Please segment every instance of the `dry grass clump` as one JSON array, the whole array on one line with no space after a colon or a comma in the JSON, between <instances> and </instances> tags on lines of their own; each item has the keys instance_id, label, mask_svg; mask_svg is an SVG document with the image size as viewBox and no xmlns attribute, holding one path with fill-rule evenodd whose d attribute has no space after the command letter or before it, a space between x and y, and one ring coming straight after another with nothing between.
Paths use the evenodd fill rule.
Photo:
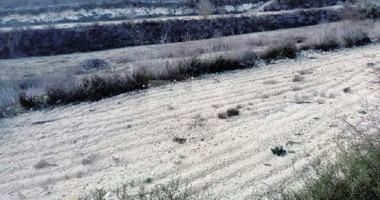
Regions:
<instances>
[{"instance_id":1,"label":"dry grass clump","mask_svg":"<svg viewBox=\"0 0 380 200\"><path fill-rule=\"evenodd\" d=\"M43 159L39 161L34 165L35 170L36 169L40 169L53 166L56 166L56 164L52 164L47 161Z\"/></svg>"},{"instance_id":2,"label":"dry grass clump","mask_svg":"<svg viewBox=\"0 0 380 200\"><path fill-rule=\"evenodd\" d=\"M308 39L301 47L302 50L311 49L321 50L324 51L328 51L336 49L340 47L340 44L338 39L336 35L333 30L323 29L319 29L321 30L316 30L312 36L313 37L308 38Z\"/></svg>"},{"instance_id":3,"label":"dry grass clump","mask_svg":"<svg viewBox=\"0 0 380 200\"><path fill-rule=\"evenodd\" d=\"M77 73L81 74L84 73L92 72L98 70L110 70L111 68L111 67L110 63L102 59L88 59L80 63L79 68L77 71Z\"/></svg>"},{"instance_id":4,"label":"dry grass clump","mask_svg":"<svg viewBox=\"0 0 380 200\"><path fill-rule=\"evenodd\" d=\"M207 186L200 189L196 189L187 183L188 182L177 179L176 180L172 180L164 184L159 184L155 186L148 189L143 185L137 188L136 187L133 182L128 184L123 184L117 188L108 190L103 188L93 190L87 195L78 199L81 200L103 200L107 199L124 200L198 200L209 199L211 195L207 193Z\"/></svg>"},{"instance_id":5,"label":"dry grass clump","mask_svg":"<svg viewBox=\"0 0 380 200\"><path fill-rule=\"evenodd\" d=\"M343 24L343 25L339 27L337 31L337 35L338 35L342 46L348 48L356 46L362 46L371 43L371 39L369 38L368 33L364 28L359 25L347 24Z\"/></svg>"},{"instance_id":6,"label":"dry grass clump","mask_svg":"<svg viewBox=\"0 0 380 200\"><path fill-rule=\"evenodd\" d=\"M340 48L350 48L356 46L362 46L371 43L370 33L374 33L374 28L370 29L371 22L366 22L362 23L351 21L349 21L342 24L324 29L318 30L302 44L300 48L303 50L312 49L320 50L324 51L328 51Z\"/></svg>"},{"instance_id":7,"label":"dry grass clump","mask_svg":"<svg viewBox=\"0 0 380 200\"><path fill-rule=\"evenodd\" d=\"M232 108L228 109L226 112L222 112L218 113L218 118L221 119L226 119L234 116L238 116L240 113L238 109L239 108Z\"/></svg>"},{"instance_id":8,"label":"dry grass clump","mask_svg":"<svg viewBox=\"0 0 380 200\"><path fill-rule=\"evenodd\" d=\"M376 22L376 24L375 22L372 28L369 32L369 36L375 41L373 42L379 42L380 40L380 22Z\"/></svg>"},{"instance_id":9,"label":"dry grass clump","mask_svg":"<svg viewBox=\"0 0 380 200\"><path fill-rule=\"evenodd\" d=\"M106 97L112 96L138 89L142 89L146 87L150 76L144 69L140 69L135 71L130 74L125 73L121 74L117 74L105 75L101 76L96 74L77 80L78 83L71 84L60 87L55 85L47 87L48 104L63 104L81 101L88 101L86 100L96 101Z\"/></svg>"},{"instance_id":10,"label":"dry grass clump","mask_svg":"<svg viewBox=\"0 0 380 200\"><path fill-rule=\"evenodd\" d=\"M260 56L261 59L269 60L282 59L286 58L290 58L292 59L296 57L296 54L298 51L296 44L296 43L293 39L289 38L276 44L271 45L264 50L265 51L261 53Z\"/></svg>"},{"instance_id":11,"label":"dry grass clump","mask_svg":"<svg viewBox=\"0 0 380 200\"><path fill-rule=\"evenodd\" d=\"M177 137L177 136L173 138L173 141L179 143L179 144L183 144L186 143L187 139L185 138Z\"/></svg>"},{"instance_id":12,"label":"dry grass clump","mask_svg":"<svg viewBox=\"0 0 380 200\"><path fill-rule=\"evenodd\" d=\"M349 87L347 87L343 89L343 92L345 93L349 93L353 90Z\"/></svg>"},{"instance_id":13,"label":"dry grass clump","mask_svg":"<svg viewBox=\"0 0 380 200\"><path fill-rule=\"evenodd\" d=\"M17 92L12 85L13 84L0 82L0 113L1 113L6 110L8 106L16 103L18 99L18 94Z\"/></svg>"},{"instance_id":14,"label":"dry grass clump","mask_svg":"<svg viewBox=\"0 0 380 200\"><path fill-rule=\"evenodd\" d=\"M304 80L305 78L304 77L299 75L295 75L293 79L291 80L294 82L300 82Z\"/></svg>"},{"instance_id":15,"label":"dry grass clump","mask_svg":"<svg viewBox=\"0 0 380 200\"><path fill-rule=\"evenodd\" d=\"M227 116L229 117L236 116L240 114L239 110L236 108L231 108L227 110Z\"/></svg>"}]
</instances>

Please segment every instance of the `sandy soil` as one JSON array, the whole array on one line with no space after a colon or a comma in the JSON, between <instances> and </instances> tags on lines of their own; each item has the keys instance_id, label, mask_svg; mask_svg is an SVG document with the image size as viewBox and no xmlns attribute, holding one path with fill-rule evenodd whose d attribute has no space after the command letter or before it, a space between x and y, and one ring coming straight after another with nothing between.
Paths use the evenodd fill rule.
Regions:
<instances>
[{"instance_id":1,"label":"sandy soil","mask_svg":"<svg viewBox=\"0 0 380 200\"><path fill-rule=\"evenodd\" d=\"M206 184L210 184L210 192L220 199L258 199L278 183L295 181L315 158L321 156L329 161L335 150L336 141L344 136L342 129L342 119L354 122L358 121L365 116L358 111L364 110L370 114L378 104L379 94L378 75L374 71L380 67L380 45L373 45L344 51L322 54L308 53L309 59L300 59L296 61L283 61L259 68L206 76L196 80L163 86L139 92L125 94L93 103L82 103L78 105L57 107L51 110L36 111L0 121L0 199L72 199L96 187L112 188L119 183L135 180L140 181L149 177L153 178L153 183L160 183L176 177L190 180L193 186L200 187ZM295 152L282 157L271 155L270 148L276 145L282 145L287 149ZM226 119L218 119L218 113L240 106L240 115ZM175 136L187 138L186 143L180 144L173 141ZM292 81L297 74L305 79L298 82ZM49 166L36 165L42 160L49 162ZM350 87L351 91L343 93L345 87Z\"/></svg>"}]
</instances>

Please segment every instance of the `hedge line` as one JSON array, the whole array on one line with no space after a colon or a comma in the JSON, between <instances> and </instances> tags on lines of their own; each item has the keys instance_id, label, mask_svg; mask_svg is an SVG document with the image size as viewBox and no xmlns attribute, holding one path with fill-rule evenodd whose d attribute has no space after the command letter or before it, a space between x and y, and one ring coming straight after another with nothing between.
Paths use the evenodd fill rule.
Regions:
<instances>
[{"instance_id":1,"label":"hedge line","mask_svg":"<svg viewBox=\"0 0 380 200\"><path fill-rule=\"evenodd\" d=\"M145 21L141 23L127 23L115 25L94 25L85 27L62 29L20 30L0 33L0 58L4 59L11 58L35 56L46 56L79 52L86 52L133 46L153 44L158 44L164 42L178 42L211 38L216 35L228 36L255 32L297 27L317 24L323 21L337 21L341 19L341 10L333 10L306 10L289 13L259 16L222 18L206 20L180 20L158 21L153 22Z\"/></svg>"}]
</instances>

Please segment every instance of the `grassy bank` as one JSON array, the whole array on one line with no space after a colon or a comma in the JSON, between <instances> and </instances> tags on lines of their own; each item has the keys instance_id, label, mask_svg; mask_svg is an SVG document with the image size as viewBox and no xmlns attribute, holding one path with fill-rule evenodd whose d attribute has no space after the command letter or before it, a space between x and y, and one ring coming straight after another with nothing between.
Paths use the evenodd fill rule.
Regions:
<instances>
[{"instance_id":1,"label":"grassy bank","mask_svg":"<svg viewBox=\"0 0 380 200\"><path fill-rule=\"evenodd\" d=\"M6 107L12 104L15 105L19 104L28 109L44 107L51 105L59 105L87 101L95 101L108 97L135 90L144 89L156 86L158 81L168 83L192 78L200 76L204 74L217 73L232 70L254 67L259 63L265 62L269 63L273 60L288 58L291 59L296 58L299 52L303 50L317 50L328 51L343 48L347 48L369 44L373 41L376 42L380 37L380 27L372 23L356 23L348 22L340 25L317 31L313 34L309 35L305 38L291 37L280 40L259 41L268 45L259 50L242 47L240 51L228 51L223 53L207 54L207 56L200 54L188 57L168 58L161 63L142 63L132 68L120 72L112 71L108 63L102 60L97 59L93 60L88 60L75 69L70 68L58 71L53 74L40 76L34 78L21 80L12 84L7 83L7 90L3 90L3 96L11 96L12 98L5 99L2 112L6 115L12 115L12 109ZM19 97L15 101L14 97Z\"/></svg>"}]
</instances>

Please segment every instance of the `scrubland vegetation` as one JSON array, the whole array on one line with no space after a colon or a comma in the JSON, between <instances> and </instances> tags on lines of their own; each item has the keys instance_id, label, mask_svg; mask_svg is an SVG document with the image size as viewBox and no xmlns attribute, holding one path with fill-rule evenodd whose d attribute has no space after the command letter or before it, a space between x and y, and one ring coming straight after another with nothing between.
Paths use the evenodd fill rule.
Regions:
<instances>
[{"instance_id":1,"label":"scrubland vegetation","mask_svg":"<svg viewBox=\"0 0 380 200\"><path fill-rule=\"evenodd\" d=\"M327 20L333 22L341 19L341 10L326 9L322 10L298 11L289 13L264 15L260 16L219 18L203 20L180 20L158 21L150 21L139 23L127 23L119 25L96 25L85 27L57 29L27 30L16 30L9 32L4 32L0 33L0 52L0 59L36 56L46 56L79 52L86 52L117 48L153 44L168 43L207 39L215 37L235 35L263 31L312 25L318 24Z\"/></svg>"},{"instance_id":2,"label":"scrubland vegetation","mask_svg":"<svg viewBox=\"0 0 380 200\"><path fill-rule=\"evenodd\" d=\"M28 110L32 110L87 101L94 101L132 91L147 89L155 86L157 81L168 83L190 80L203 75L256 67L277 62L280 59L297 59L306 51L332 51L372 44L378 44L380 40L380 24L377 20L380 16L379 4L366 3L356 7L326 8L247 16L209 18L217 6L228 4L235 5L239 1L199 1L186 1L186 5L195 9L203 19L129 22L113 25L96 25L57 29L53 27L48 29L21 29L8 32L0 32L0 59L19 59L23 57L48 56L81 52L88 52L132 46L136 46L193 41L257 32L313 25L334 22L322 29L315 29L314 34L306 34L301 37L291 36L284 38L268 38L248 42L237 45L233 43L215 45L211 51L196 50L183 54L176 52L164 52L157 63L137 61L131 66L118 72L109 61L98 58L85 60L77 66L58 70L53 73L43 74L21 79L10 77L6 80L0 82L0 118L17 115ZM284 186L272 191L273 199L380 199L380 153L378 137L367 138L365 133L359 131L350 125L355 132L361 136L361 140L347 145L338 144L340 151L334 161L320 166L314 165L308 177L301 180L303 189L290 190ZM98 188L79 198L83 200L134 199L154 200L165 199L181 200L194 199L210 199L214 197L207 192L207 186L195 187L179 179L155 185L153 178L147 178L138 185L132 183L123 183L117 188ZM277 0L264 9L272 11L287 10L298 8L312 8L336 5L339 1L327 0L320 1L304 0ZM238 105L218 112L215 118L223 122L234 119L242 115L242 106ZM100 1L96 4L82 4L88 6L115 7L129 5L137 6L145 2L107 1ZM267 150L275 156L284 157L293 152L279 145ZM307 71L302 71L288 79L293 84L304 82ZM189 138L175 136L172 142L179 146L189 143ZM48 166L57 166L43 160L34 166L35 170ZM66 5L72 9L71 0L66 0L59 9L64 9ZM349 95L353 90L348 86L339 90ZM263 85L276 85L276 80L263 81ZM8 8L16 7L13 1L4 1ZM295 104L303 104L311 102L301 99L296 99ZM171 1L157 2L157 4L173 5ZM35 121L33 125L46 123L51 121ZM44 12L44 8L36 8L33 12ZM293 91L303 90L300 86L294 86ZM90 164L91 160L82 160L83 165ZM14 12L7 10L0 11L4 13ZM368 114L364 109L360 114ZM31 12L26 9L19 12Z\"/></svg>"},{"instance_id":3,"label":"scrubland vegetation","mask_svg":"<svg viewBox=\"0 0 380 200\"><path fill-rule=\"evenodd\" d=\"M142 65L136 68L119 73L114 73L107 62L100 60L89 60L84 62L78 68L62 70L54 74L24 80L9 86L1 92L7 92L3 105L9 105L18 101L23 107L30 108L44 107L48 105L64 104L85 101L95 101L104 98L139 89L145 89L151 87L150 83L156 80L175 81L184 80L204 74L215 73L231 70L241 69L255 66L262 61L269 62L272 60L288 58L295 59L299 51L312 49L326 51L342 48L346 48L365 45L378 40L379 36L378 23L367 22L363 23L355 22L346 22L326 29L317 31L312 35L306 38L295 38L289 37L284 40L278 41L266 41L267 46L258 51L254 51L249 49L235 53L228 53L212 55L205 57L198 54L178 60L175 59L165 62L163 68L151 67L148 65ZM108 71L107 73L96 73L97 70Z\"/></svg>"}]
</instances>

